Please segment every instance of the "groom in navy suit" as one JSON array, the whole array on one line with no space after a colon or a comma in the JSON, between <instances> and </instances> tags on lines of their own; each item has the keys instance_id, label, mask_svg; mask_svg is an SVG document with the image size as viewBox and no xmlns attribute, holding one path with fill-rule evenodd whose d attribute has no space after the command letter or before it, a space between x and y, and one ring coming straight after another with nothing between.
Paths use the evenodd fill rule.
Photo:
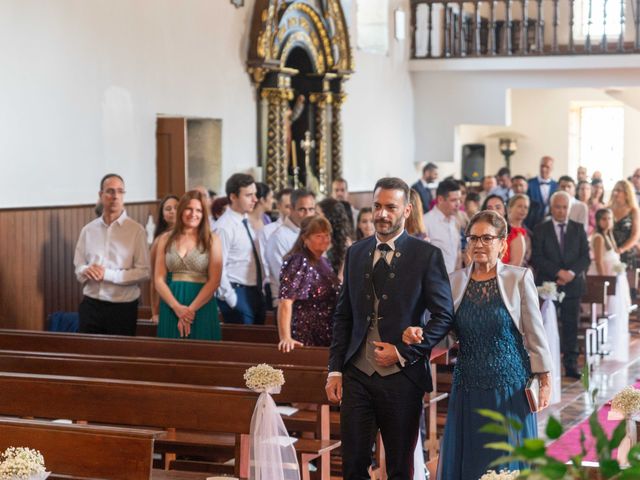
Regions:
<instances>
[{"instance_id":1,"label":"groom in navy suit","mask_svg":"<svg viewBox=\"0 0 640 480\"><path fill-rule=\"evenodd\" d=\"M551 156L543 156L540 162L540 172L539 176L529 179L528 184L528 195L532 204L537 204L542 207L538 209L530 209L529 214L525 220L525 224L532 232L537 225L543 221L545 217L549 212L549 200L558 187L558 183L551 178L551 174L554 160Z\"/></svg>"},{"instance_id":2,"label":"groom in navy suit","mask_svg":"<svg viewBox=\"0 0 640 480\"><path fill-rule=\"evenodd\" d=\"M380 428L385 449L388 478L392 480L411 480L413 476L413 460L424 393L433 390L428 360L431 350L453 327L453 307L450 286L441 250L406 233L403 226L411 211L408 185L399 178L383 178L375 185L373 210L376 235L355 243L347 253L344 270L344 282L334 317L333 340L330 351L329 372L326 389L329 400L334 403L341 402L341 434L343 449L343 477L347 480L367 480L376 428ZM409 346L402 342L402 333L409 326L424 326L424 337L422 343ZM421 320L427 308L432 316L425 327Z\"/></svg>"}]
</instances>

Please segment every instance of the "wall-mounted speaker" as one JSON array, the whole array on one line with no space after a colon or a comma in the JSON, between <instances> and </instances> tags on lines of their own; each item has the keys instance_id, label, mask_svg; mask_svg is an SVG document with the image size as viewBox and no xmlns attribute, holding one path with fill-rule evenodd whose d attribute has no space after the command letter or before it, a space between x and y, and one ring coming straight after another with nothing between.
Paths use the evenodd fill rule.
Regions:
<instances>
[{"instance_id":1,"label":"wall-mounted speaker","mask_svg":"<svg viewBox=\"0 0 640 480\"><path fill-rule=\"evenodd\" d=\"M461 174L463 180L467 182L479 182L484 175L485 169L485 144L467 144L462 147L462 159Z\"/></svg>"}]
</instances>

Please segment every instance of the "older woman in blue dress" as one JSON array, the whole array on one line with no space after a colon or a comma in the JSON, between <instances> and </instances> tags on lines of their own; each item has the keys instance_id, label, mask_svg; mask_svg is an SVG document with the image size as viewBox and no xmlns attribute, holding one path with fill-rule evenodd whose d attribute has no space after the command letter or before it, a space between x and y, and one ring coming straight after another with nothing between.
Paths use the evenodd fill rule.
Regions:
<instances>
[{"instance_id":1,"label":"older woman in blue dress","mask_svg":"<svg viewBox=\"0 0 640 480\"><path fill-rule=\"evenodd\" d=\"M453 383L438 469L438 480L466 480L480 478L487 470L491 462L502 454L498 451L484 448L487 443L498 441L522 442L524 438L537 437L536 413L531 412L525 393L525 387L531 375L537 375L541 383L539 405L541 410L548 406L551 392L550 382L551 356L540 313L537 292L532 273L525 268L503 264L500 260L506 246L507 224L501 215L492 211L482 211L472 217L466 231L469 248L473 262L470 266L449 274L456 313L453 332L459 340L460 348L453 378ZM477 413L477 409L490 409L518 419L524 428L508 439L495 435L478 431L488 421ZM404 332L403 339L408 345L422 340L422 330L418 327L410 327ZM521 469L525 466L513 463L500 468Z\"/></svg>"}]
</instances>

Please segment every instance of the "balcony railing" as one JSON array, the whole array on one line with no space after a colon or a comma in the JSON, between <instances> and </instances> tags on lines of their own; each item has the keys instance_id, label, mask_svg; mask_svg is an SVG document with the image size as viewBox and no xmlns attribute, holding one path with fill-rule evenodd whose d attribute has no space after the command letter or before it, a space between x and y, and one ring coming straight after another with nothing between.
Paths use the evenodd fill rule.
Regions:
<instances>
[{"instance_id":1,"label":"balcony railing","mask_svg":"<svg viewBox=\"0 0 640 480\"><path fill-rule=\"evenodd\" d=\"M460 1L411 0L412 8L412 59L431 58L555 55L640 53L640 0L482 0Z\"/></svg>"}]
</instances>

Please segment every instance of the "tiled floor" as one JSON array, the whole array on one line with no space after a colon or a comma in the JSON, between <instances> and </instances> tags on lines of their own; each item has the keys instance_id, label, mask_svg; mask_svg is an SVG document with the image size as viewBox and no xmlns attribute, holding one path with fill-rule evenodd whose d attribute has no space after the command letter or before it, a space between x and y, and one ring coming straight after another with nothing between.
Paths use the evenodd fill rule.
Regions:
<instances>
[{"instance_id":1,"label":"tiled floor","mask_svg":"<svg viewBox=\"0 0 640 480\"><path fill-rule=\"evenodd\" d=\"M538 415L539 432L544 432L548 417L552 415L560 421L566 430L587 418L593 410L594 406L598 407L609 400L617 393L627 385L633 385L640 377L640 337L636 336L631 339L629 355L629 362L625 363L609 359L605 356L594 369L591 375L590 388L598 390L595 405L591 401L591 396L585 391L581 382L563 377L561 402L548 408Z\"/></svg>"}]
</instances>

